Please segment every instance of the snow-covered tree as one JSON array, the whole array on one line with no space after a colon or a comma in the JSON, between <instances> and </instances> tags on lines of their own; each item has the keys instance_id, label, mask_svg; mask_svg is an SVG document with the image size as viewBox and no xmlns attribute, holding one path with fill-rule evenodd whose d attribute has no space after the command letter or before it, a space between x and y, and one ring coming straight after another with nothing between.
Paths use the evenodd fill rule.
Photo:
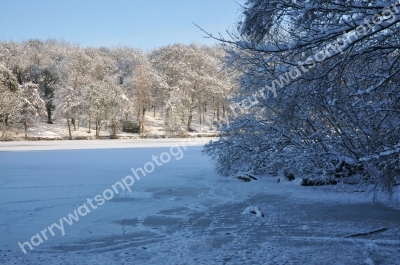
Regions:
<instances>
[{"instance_id":1,"label":"snow-covered tree","mask_svg":"<svg viewBox=\"0 0 400 265\"><path fill-rule=\"evenodd\" d=\"M2 138L5 138L6 128L8 125L10 120L17 120L19 116L20 101L18 97L18 83L16 78L13 73L2 64L0 62L0 118L2 122L3 128L3 133Z\"/></svg>"},{"instance_id":2,"label":"snow-covered tree","mask_svg":"<svg viewBox=\"0 0 400 265\"><path fill-rule=\"evenodd\" d=\"M400 182L399 146L400 124L399 111L400 107L399 78L400 65L399 56L399 3L380 1L273 1L247 0L242 19L238 26L238 31L231 40L223 40L230 55L230 63L245 74L241 78L242 91L235 99L232 111L235 120L223 131L226 137L207 146L205 152L216 159L220 173L229 174L242 170L264 173L276 168L284 168L295 173L327 178L341 177L359 173L362 180L372 183L391 192Z\"/></svg>"},{"instance_id":3,"label":"snow-covered tree","mask_svg":"<svg viewBox=\"0 0 400 265\"><path fill-rule=\"evenodd\" d=\"M137 116L139 123L139 127L140 133L145 133L145 117L146 111L151 101L151 85L152 85L150 77L150 69L148 65L144 65L139 65L135 67L134 82L134 88L135 90L134 95L136 106L136 110Z\"/></svg>"},{"instance_id":4,"label":"snow-covered tree","mask_svg":"<svg viewBox=\"0 0 400 265\"><path fill-rule=\"evenodd\" d=\"M56 106L57 104L56 112L56 116L65 118L67 122L68 128L68 139L72 140L71 127L71 122L72 118L76 115L76 111L79 106L81 106L80 103L79 99L78 92L74 87L70 86L66 86L64 87L60 87L57 94L55 98Z\"/></svg>"},{"instance_id":5,"label":"snow-covered tree","mask_svg":"<svg viewBox=\"0 0 400 265\"><path fill-rule=\"evenodd\" d=\"M19 90L18 94L20 102L20 112L23 122L25 130L25 138L29 137L28 136L28 126L33 117L42 116L46 115L46 107L45 103L41 98L38 91L39 85L30 82L22 85Z\"/></svg>"},{"instance_id":6,"label":"snow-covered tree","mask_svg":"<svg viewBox=\"0 0 400 265\"><path fill-rule=\"evenodd\" d=\"M71 123L75 131L76 129L76 119L80 113L83 105L82 98L82 92L84 87L90 80L87 73L91 70L91 58L82 50L78 46L70 49L64 63L58 68L58 75L60 79L55 97L56 112L56 116L61 116L67 120L69 139L72 139L71 128Z\"/></svg>"},{"instance_id":7,"label":"snow-covered tree","mask_svg":"<svg viewBox=\"0 0 400 265\"><path fill-rule=\"evenodd\" d=\"M117 138L117 131L119 128L124 115L130 107L131 102L127 96L123 92L121 88L115 84L111 85L107 91L107 99L108 99L106 107L105 119L108 125L111 129L111 138Z\"/></svg>"},{"instance_id":8,"label":"snow-covered tree","mask_svg":"<svg viewBox=\"0 0 400 265\"><path fill-rule=\"evenodd\" d=\"M223 51L216 47L209 48L204 46L192 45L187 46L178 44L163 47L152 52L151 59L154 67L165 81L164 94L164 99L166 103L165 114L166 127L171 127L169 121L174 122L174 127L190 131L193 118L193 111L197 108L199 123L204 122L207 105L216 106L216 99L223 103L222 98L231 94L235 86L235 80L229 76L223 66ZM169 115L174 115L178 117L169 117ZM170 107L174 108L173 112ZM209 125L213 125L211 121Z\"/></svg>"}]
</instances>

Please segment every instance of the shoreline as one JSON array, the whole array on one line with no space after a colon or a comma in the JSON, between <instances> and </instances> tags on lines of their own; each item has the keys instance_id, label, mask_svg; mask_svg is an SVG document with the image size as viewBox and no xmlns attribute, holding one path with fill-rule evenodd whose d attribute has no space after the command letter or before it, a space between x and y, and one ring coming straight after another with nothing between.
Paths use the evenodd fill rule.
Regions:
<instances>
[{"instance_id":1,"label":"shoreline","mask_svg":"<svg viewBox=\"0 0 400 265\"><path fill-rule=\"evenodd\" d=\"M145 135L147 134L139 135L117 135L117 138L114 138L110 135L100 135L99 139L94 136L73 136L71 140L66 136L28 136L28 140L23 137L20 137L6 140L0 139L0 143L3 142L7 142L30 141L61 141L68 140L66 141L77 140L106 140L113 139L117 140L126 139L158 139L187 138L197 138L195 137L202 138L219 137L219 133L201 133L197 134L188 134L175 136L171 135Z\"/></svg>"},{"instance_id":2,"label":"shoreline","mask_svg":"<svg viewBox=\"0 0 400 265\"><path fill-rule=\"evenodd\" d=\"M96 149L109 149L132 148L145 148L168 147L185 143L189 146L201 146L212 140L219 138L214 137L190 137L186 138L152 138L130 139L106 139L84 140L52 140L30 141L0 141L0 152L25 151L35 151L58 150L73 150Z\"/></svg>"}]
</instances>

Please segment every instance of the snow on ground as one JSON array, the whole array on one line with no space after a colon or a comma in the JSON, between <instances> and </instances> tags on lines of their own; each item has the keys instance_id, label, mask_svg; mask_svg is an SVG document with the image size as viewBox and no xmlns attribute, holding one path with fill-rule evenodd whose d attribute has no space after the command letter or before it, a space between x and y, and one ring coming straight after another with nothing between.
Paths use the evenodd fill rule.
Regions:
<instances>
[{"instance_id":1,"label":"snow on ground","mask_svg":"<svg viewBox=\"0 0 400 265\"><path fill-rule=\"evenodd\" d=\"M44 140L61 139L68 139L68 128L66 119L59 120L55 120L53 124L49 124L39 118L33 123L32 123L28 129L28 138ZM145 132L140 135L136 133L118 132L117 136L121 138L135 139L141 137L165 137L166 133L164 129L164 122L162 117L157 113L155 117L150 113L146 114ZM71 134L73 139L95 139L96 132L94 123L92 121L90 134L88 128L88 123L84 120L77 120L76 122L77 126L75 131L71 124ZM213 118L207 117L206 124L201 125L195 117L193 120L192 131L186 134L190 136L198 136L215 135L215 128L210 127L212 119ZM8 140L21 140L25 139L25 134L23 124L13 124L7 127ZM100 136L106 138L110 136L110 130L103 125L100 131ZM1 123L0 126L0 136L2 136L3 128Z\"/></svg>"},{"instance_id":2,"label":"snow on ground","mask_svg":"<svg viewBox=\"0 0 400 265\"><path fill-rule=\"evenodd\" d=\"M339 186L325 187L301 187L295 182L278 182L272 177L246 183L233 178L225 178L215 175L212 164L207 157L201 156L201 146L187 144L186 149L177 147L180 142L188 139L164 139L145 143L137 140L99 141L66 141L44 142L25 142L19 145L5 147L1 142L0 156L0 264L216 264L400 264L400 210L380 204L372 204L367 196L352 187ZM131 192L124 190L95 209L88 205L87 198L94 198L128 175L133 175L131 168L138 170L152 161L155 170L131 184ZM65 235L61 236L61 230L54 227L54 236L47 232L48 239L31 250L26 246L27 255L23 253L19 245L47 228L81 207L85 203L91 211L78 216L79 220L69 225L63 221ZM390 228L386 231L365 236L345 237L353 234L372 231L381 228ZM245 214L256 207L265 215ZM158 156L157 165L151 156ZM166 162L168 155L171 161L162 163L161 156Z\"/></svg>"},{"instance_id":3,"label":"snow on ground","mask_svg":"<svg viewBox=\"0 0 400 265\"><path fill-rule=\"evenodd\" d=\"M51 139L66 138L68 137L68 131L67 122L63 120L59 121L55 121L54 124L49 124L43 121L38 121L32 124L28 129L28 137L34 138L37 137L47 138ZM11 138L14 140L20 140L24 139L24 128L22 124L17 124L15 125L10 125L7 129ZM71 133L73 138L81 137L90 138L95 138L95 130L93 127L90 134L87 128L81 126L76 128L76 132L71 125ZM100 133L100 136L109 136L111 133L103 128ZM132 134L127 134L125 135L130 135L135 136Z\"/></svg>"}]
</instances>

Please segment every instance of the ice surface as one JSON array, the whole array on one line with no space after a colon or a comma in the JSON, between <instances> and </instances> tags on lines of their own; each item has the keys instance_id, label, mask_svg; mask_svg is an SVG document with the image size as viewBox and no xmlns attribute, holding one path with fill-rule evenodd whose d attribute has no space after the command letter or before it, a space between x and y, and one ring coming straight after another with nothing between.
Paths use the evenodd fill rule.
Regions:
<instances>
[{"instance_id":1,"label":"ice surface","mask_svg":"<svg viewBox=\"0 0 400 265\"><path fill-rule=\"evenodd\" d=\"M367 196L340 185L333 187L303 187L291 182L276 183L276 178L264 178L246 183L233 178L218 177L214 172L212 164L207 157L201 156L201 146L188 144L181 160L171 154L171 147L186 139L26 142L0 143L0 174L0 263L5 264L221 264L394 264L400 260L400 210L379 204L371 204ZM152 156L159 156L163 153L170 153L170 162L155 167L153 172L140 177L131 187L132 192L122 191L111 199L70 225L64 224L65 236L55 227L55 236L49 235L48 240L24 254L18 244L29 240L35 235L75 210L84 203L132 173L131 168L137 169L152 161ZM245 208L255 204L265 215L264 219L253 214L241 214ZM367 236L344 238L351 234L367 232L386 226L388 231Z\"/></svg>"}]
</instances>

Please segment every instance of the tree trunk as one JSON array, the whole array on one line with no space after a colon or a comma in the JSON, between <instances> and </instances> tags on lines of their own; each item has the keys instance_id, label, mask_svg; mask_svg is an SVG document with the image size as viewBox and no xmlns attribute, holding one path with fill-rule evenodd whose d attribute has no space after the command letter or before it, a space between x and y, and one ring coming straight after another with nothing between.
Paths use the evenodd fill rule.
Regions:
<instances>
[{"instance_id":1,"label":"tree trunk","mask_svg":"<svg viewBox=\"0 0 400 265\"><path fill-rule=\"evenodd\" d=\"M191 97L191 98L188 108L189 108L189 112L187 126L187 131L191 132L189 131L193 130L191 129L191 125L193 117L193 105L195 98L194 92Z\"/></svg>"},{"instance_id":2,"label":"tree trunk","mask_svg":"<svg viewBox=\"0 0 400 265\"><path fill-rule=\"evenodd\" d=\"M71 121L73 125L74 129L75 132L77 128L76 127L76 122L75 118L71 118Z\"/></svg>"},{"instance_id":3,"label":"tree trunk","mask_svg":"<svg viewBox=\"0 0 400 265\"><path fill-rule=\"evenodd\" d=\"M202 105L200 99L198 101L198 108L199 120L200 126L202 123L202 115L201 114L202 110L202 106L200 105Z\"/></svg>"},{"instance_id":4,"label":"tree trunk","mask_svg":"<svg viewBox=\"0 0 400 265\"><path fill-rule=\"evenodd\" d=\"M188 117L187 130L189 133L191 131L191 127L192 119L193 117L191 112Z\"/></svg>"},{"instance_id":5,"label":"tree trunk","mask_svg":"<svg viewBox=\"0 0 400 265\"><path fill-rule=\"evenodd\" d=\"M67 139L72 140L71 129L70 125L70 121L68 117L67 120L69 134L69 138Z\"/></svg>"},{"instance_id":6,"label":"tree trunk","mask_svg":"<svg viewBox=\"0 0 400 265\"><path fill-rule=\"evenodd\" d=\"M217 110L216 108L217 114L216 112L218 122L220 119L219 103L220 102L217 102L217 107L216 105Z\"/></svg>"},{"instance_id":7,"label":"tree trunk","mask_svg":"<svg viewBox=\"0 0 400 265\"><path fill-rule=\"evenodd\" d=\"M169 122L170 116L170 109L168 106L164 109L163 107L164 117L165 117L164 120L165 129L168 130L170 129L170 120Z\"/></svg>"},{"instance_id":8,"label":"tree trunk","mask_svg":"<svg viewBox=\"0 0 400 265\"><path fill-rule=\"evenodd\" d=\"M47 123L49 124L53 124L52 119L52 108L51 104L47 103L49 104L46 104L47 118Z\"/></svg>"},{"instance_id":9,"label":"tree trunk","mask_svg":"<svg viewBox=\"0 0 400 265\"><path fill-rule=\"evenodd\" d=\"M117 137L116 133L117 127L117 125L115 121L112 121L111 128L111 133L112 133L111 137L112 139L116 139Z\"/></svg>"},{"instance_id":10,"label":"tree trunk","mask_svg":"<svg viewBox=\"0 0 400 265\"><path fill-rule=\"evenodd\" d=\"M100 138L99 134L100 132L100 120L97 116L96 119L96 138Z\"/></svg>"},{"instance_id":11,"label":"tree trunk","mask_svg":"<svg viewBox=\"0 0 400 265\"><path fill-rule=\"evenodd\" d=\"M88 124L88 133L91 133L91 119L89 119Z\"/></svg>"},{"instance_id":12,"label":"tree trunk","mask_svg":"<svg viewBox=\"0 0 400 265\"><path fill-rule=\"evenodd\" d=\"M5 138L6 130L6 126L5 119L3 119L3 124L2 137L4 141L6 137Z\"/></svg>"},{"instance_id":13,"label":"tree trunk","mask_svg":"<svg viewBox=\"0 0 400 265\"><path fill-rule=\"evenodd\" d=\"M139 104L137 112L137 121L140 122L140 120L141 114L140 116L141 112L141 105Z\"/></svg>"},{"instance_id":14,"label":"tree trunk","mask_svg":"<svg viewBox=\"0 0 400 265\"><path fill-rule=\"evenodd\" d=\"M212 118L213 122L214 122L216 114L215 98L213 95L213 101L212 105L213 109L213 120Z\"/></svg>"},{"instance_id":15,"label":"tree trunk","mask_svg":"<svg viewBox=\"0 0 400 265\"><path fill-rule=\"evenodd\" d=\"M113 126L112 129L112 139L116 139L117 138L116 131L116 126Z\"/></svg>"},{"instance_id":16,"label":"tree trunk","mask_svg":"<svg viewBox=\"0 0 400 265\"><path fill-rule=\"evenodd\" d=\"M26 113L25 116L24 126L25 128L24 127L25 131L25 140L27 140L28 136L28 113Z\"/></svg>"},{"instance_id":17,"label":"tree trunk","mask_svg":"<svg viewBox=\"0 0 400 265\"><path fill-rule=\"evenodd\" d=\"M205 112L207 112L206 105L207 104L205 101L203 111L203 123L206 119L205 118Z\"/></svg>"},{"instance_id":18,"label":"tree trunk","mask_svg":"<svg viewBox=\"0 0 400 265\"><path fill-rule=\"evenodd\" d=\"M140 133L144 133L145 129L145 113L146 109L143 105L143 107L140 119L139 125L139 129Z\"/></svg>"}]
</instances>

